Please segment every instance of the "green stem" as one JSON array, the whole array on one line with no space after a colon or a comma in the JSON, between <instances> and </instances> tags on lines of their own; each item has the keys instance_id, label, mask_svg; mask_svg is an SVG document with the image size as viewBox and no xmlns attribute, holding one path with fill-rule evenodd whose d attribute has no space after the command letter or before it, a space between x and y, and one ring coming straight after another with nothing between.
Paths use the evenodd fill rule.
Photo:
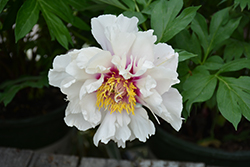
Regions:
<instances>
[{"instance_id":1,"label":"green stem","mask_svg":"<svg viewBox=\"0 0 250 167\"><path fill-rule=\"evenodd\" d=\"M202 66L206 61L207 58L209 54L209 49L207 49L203 60L201 63Z\"/></svg>"},{"instance_id":2,"label":"green stem","mask_svg":"<svg viewBox=\"0 0 250 167\"><path fill-rule=\"evenodd\" d=\"M147 4L146 3L146 8L152 1L153 0L149 0Z\"/></svg>"},{"instance_id":3,"label":"green stem","mask_svg":"<svg viewBox=\"0 0 250 167\"><path fill-rule=\"evenodd\" d=\"M135 6L135 8L137 12L140 12L140 10L135 0L134 0Z\"/></svg>"},{"instance_id":4,"label":"green stem","mask_svg":"<svg viewBox=\"0 0 250 167\"><path fill-rule=\"evenodd\" d=\"M140 13L140 10L135 0L133 0L135 4L135 6L136 12ZM142 27L145 32L146 30L147 32L147 27L144 21L142 24ZM151 2L151 1L152 0L148 1Z\"/></svg>"}]
</instances>

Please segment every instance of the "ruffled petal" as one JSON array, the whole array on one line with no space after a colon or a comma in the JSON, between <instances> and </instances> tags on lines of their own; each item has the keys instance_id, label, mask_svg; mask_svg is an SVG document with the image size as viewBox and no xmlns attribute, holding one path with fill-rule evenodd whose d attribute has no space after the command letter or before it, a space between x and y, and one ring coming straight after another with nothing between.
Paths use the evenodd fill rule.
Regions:
<instances>
[{"instance_id":1,"label":"ruffled petal","mask_svg":"<svg viewBox=\"0 0 250 167\"><path fill-rule=\"evenodd\" d=\"M91 123L92 126L95 126L99 124L101 120L101 113L96 106L96 94L94 93L93 93L85 95L80 101L80 104L83 116L84 116L84 119Z\"/></svg>"},{"instance_id":2,"label":"ruffled petal","mask_svg":"<svg viewBox=\"0 0 250 167\"><path fill-rule=\"evenodd\" d=\"M143 96L145 98L153 94L153 92L151 92L151 89L155 88L157 84L155 80L149 75L146 76L148 77L144 77L136 81L136 86L139 88L140 92Z\"/></svg>"},{"instance_id":3,"label":"ruffled petal","mask_svg":"<svg viewBox=\"0 0 250 167\"><path fill-rule=\"evenodd\" d=\"M181 116L182 111L183 107L182 102L182 97L180 93L179 93L177 89L171 88L170 88L168 92L167 92L162 95L163 100L163 104L166 108L168 110L163 112L168 112L169 114L166 115L168 115L170 114L171 118L172 119L168 119L168 121L171 125L176 131L179 131L181 127L183 118ZM164 120L164 117L163 118Z\"/></svg>"},{"instance_id":4,"label":"ruffled petal","mask_svg":"<svg viewBox=\"0 0 250 167\"><path fill-rule=\"evenodd\" d=\"M159 44L155 45L154 50L155 59L154 64L157 66L163 66L163 67L171 69L171 70L175 71L177 70L178 62L178 57L179 57L178 53L173 50L171 46L164 43L157 43Z\"/></svg>"},{"instance_id":5,"label":"ruffled petal","mask_svg":"<svg viewBox=\"0 0 250 167\"><path fill-rule=\"evenodd\" d=\"M126 17L125 18L122 14L117 17L113 15L102 15L96 18L92 18L91 20L92 32L93 35L97 41L102 47L104 50L108 50L109 51L113 54L114 53L110 42L111 40L110 33L110 29L112 29L112 27L118 27L118 29L122 32L134 32L138 31L137 25L138 19L135 17L134 17L130 19Z\"/></svg>"},{"instance_id":6,"label":"ruffled petal","mask_svg":"<svg viewBox=\"0 0 250 167\"><path fill-rule=\"evenodd\" d=\"M154 68L154 66L153 62L146 60L145 61L142 57L138 62L136 66L135 64L133 67L133 73L135 73L131 76L135 77L143 75L148 69Z\"/></svg>"},{"instance_id":7,"label":"ruffled petal","mask_svg":"<svg viewBox=\"0 0 250 167\"><path fill-rule=\"evenodd\" d=\"M72 57L68 54L64 55L60 55L55 57L53 61L53 68L54 70L59 72L60 71L65 71L66 66L70 63L72 58L70 58Z\"/></svg>"},{"instance_id":8,"label":"ruffled petal","mask_svg":"<svg viewBox=\"0 0 250 167\"><path fill-rule=\"evenodd\" d=\"M110 69L112 65L111 60L112 60L112 56L111 56L110 52L106 51L101 51L103 52L100 52L91 58L88 63L86 67L86 72L89 74L104 73L109 72L109 68Z\"/></svg>"},{"instance_id":9,"label":"ruffled petal","mask_svg":"<svg viewBox=\"0 0 250 167\"><path fill-rule=\"evenodd\" d=\"M91 77L91 75L86 73L84 69L80 69L77 65L77 62L78 61L74 60L66 67L66 72L72 76L76 77L75 78L75 79L80 80L84 80Z\"/></svg>"},{"instance_id":10,"label":"ruffled petal","mask_svg":"<svg viewBox=\"0 0 250 167\"><path fill-rule=\"evenodd\" d=\"M79 99L77 98L72 98L68 105L66 109L66 114L64 120L67 125L71 127L74 126L78 128L79 130L83 130L84 131L88 129L93 127L83 116L79 103Z\"/></svg>"},{"instance_id":11,"label":"ruffled petal","mask_svg":"<svg viewBox=\"0 0 250 167\"><path fill-rule=\"evenodd\" d=\"M154 55L153 51L154 47L154 43L156 42L156 36L153 35L153 30L147 30L149 31L142 32L138 32L135 40L131 49L131 56L132 54L134 58L135 56L138 61L140 58L144 58L146 60L153 62L154 60Z\"/></svg>"},{"instance_id":12,"label":"ruffled petal","mask_svg":"<svg viewBox=\"0 0 250 167\"><path fill-rule=\"evenodd\" d=\"M48 75L49 84L56 87L60 87L62 81L67 77L69 77L69 76L65 71L66 66L71 62L71 57L68 55L58 55L60 56L56 56L53 61L53 69L50 69Z\"/></svg>"},{"instance_id":13,"label":"ruffled petal","mask_svg":"<svg viewBox=\"0 0 250 167\"><path fill-rule=\"evenodd\" d=\"M113 54L116 55L120 55L118 56L124 55L128 55L129 57L130 49L136 37L135 33L121 32L120 27L118 26L113 26L108 28L107 29L107 30L109 34L109 40L111 44L113 50Z\"/></svg>"},{"instance_id":14,"label":"ruffled petal","mask_svg":"<svg viewBox=\"0 0 250 167\"><path fill-rule=\"evenodd\" d=\"M143 97L141 97L144 102L146 102L146 103L149 107L150 108L154 111L156 111L154 110L160 111L160 107L163 100L161 95L154 89L151 90L152 94L151 95L145 98Z\"/></svg>"},{"instance_id":15,"label":"ruffled petal","mask_svg":"<svg viewBox=\"0 0 250 167\"><path fill-rule=\"evenodd\" d=\"M160 95L169 90L171 86L177 83L179 83L178 74L177 72L172 70L168 68L163 67L159 66L161 67L156 67L148 70L146 74L152 76L155 80L157 84L156 88L155 88Z\"/></svg>"},{"instance_id":16,"label":"ruffled petal","mask_svg":"<svg viewBox=\"0 0 250 167\"><path fill-rule=\"evenodd\" d=\"M60 87L62 81L66 78L70 76L70 75L65 72L59 71L53 70L55 69L50 69L48 75L49 84L56 87Z\"/></svg>"},{"instance_id":17,"label":"ruffled petal","mask_svg":"<svg viewBox=\"0 0 250 167\"><path fill-rule=\"evenodd\" d=\"M75 96L76 97L72 97L68 100L70 100L67 106L65 114L66 116L70 114L75 114L82 113L82 111L79 104L79 99Z\"/></svg>"},{"instance_id":18,"label":"ruffled petal","mask_svg":"<svg viewBox=\"0 0 250 167\"><path fill-rule=\"evenodd\" d=\"M115 123L116 128L115 139L119 141L124 143L125 145L125 143L129 138L131 134L131 132L128 126L128 125L130 122L130 118L128 114L125 111L121 113L115 113L116 115L116 125Z\"/></svg>"},{"instance_id":19,"label":"ruffled petal","mask_svg":"<svg viewBox=\"0 0 250 167\"><path fill-rule=\"evenodd\" d=\"M89 122L85 120L82 114L83 113L79 113L75 114L69 114L66 116L65 116L64 120L67 125L71 127L75 126L77 128L80 130L84 131L89 129L93 127L92 126Z\"/></svg>"},{"instance_id":20,"label":"ruffled petal","mask_svg":"<svg viewBox=\"0 0 250 167\"><path fill-rule=\"evenodd\" d=\"M104 51L96 47L90 47L88 48L83 48L76 58L76 63L79 68L82 69L86 68L87 64L88 64L89 60L97 54L101 52L102 52Z\"/></svg>"},{"instance_id":21,"label":"ruffled petal","mask_svg":"<svg viewBox=\"0 0 250 167\"><path fill-rule=\"evenodd\" d=\"M107 144L110 139L114 138L116 128L115 127L116 118L114 113L112 114L111 115L108 111L105 116L95 134L93 140L95 145L98 146L99 141L103 142L103 143Z\"/></svg>"},{"instance_id":22,"label":"ruffled petal","mask_svg":"<svg viewBox=\"0 0 250 167\"><path fill-rule=\"evenodd\" d=\"M128 126L130 119L127 113L125 112L119 113L115 112L111 114L108 112L107 112L102 122L95 135L94 136L94 143L97 147L100 140L102 142L106 144L111 140L111 139L118 143L119 148L120 146L125 147L125 142L130 138L131 132Z\"/></svg>"},{"instance_id":23,"label":"ruffled petal","mask_svg":"<svg viewBox=\"0 0 250 167\"><path fill-rule=\"evenodd\" d=\"M130 118L131 118L131 122L130 122L129 126L135 137L139 139L140 141L145 142L147 138L151 137L150 136L155 134L155 128L153 123L148 118L147 112L142 108L137 108L135 111L135 115L131 115Z\"/></svg>"},{"instance_id":24,"label":"ruffled petal","mask_svg":"<svg viewBox=\"0 0 250 167\"><path fill-rule=\"evenodd\" d=\"M104 75L100 75L102 76L98 79L93 78L91 79L87 79L84 83L80 89L79 96L80 100L86 93L91 93L97 90L102 84L104 80Z\"/></svg>"}]
</instances>

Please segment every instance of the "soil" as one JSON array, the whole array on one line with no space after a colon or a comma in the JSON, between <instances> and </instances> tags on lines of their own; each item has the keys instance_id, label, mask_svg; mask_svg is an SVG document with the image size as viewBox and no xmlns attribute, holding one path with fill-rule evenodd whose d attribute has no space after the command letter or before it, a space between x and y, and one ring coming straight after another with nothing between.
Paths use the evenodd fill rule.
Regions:
<instances>
[{"instance_id":1,"label":"soil","mask_svg":"<svg viewBox=\"0 0 250 167\"><path fill-rule=\"evenodd\" d=\"M187 119L183 124L180 131L176 132L169 124L162 120L160 120L162 128L180 138L184 140L192 142L202 146L225 150L225 151L232 152L246 150L250 151L250 122L243 117L236 130L230 122L221 120L223 124L219 125L218 123L214 124L214 113L206 109L200 112L193 112ZM220 114L219 116L221 119L222 117Z\"/></svg>"},{"instance_id":2,"label":"soil","mask_svg":"<svg viewBox=\"0 0 250 167\"><path fill-rule=\"evenodd\" d=\"M54 111L60 105L65 105L66 103L64 99L65 97L60 91L60 89L52 87L48 88L37 89L33 88L27 88L22 90L18 92L12 101L6 106L5 107L3 103L0 104L0 120L3 119L19 119L32 117L48 113L49 112Z\"/></svg>"}]
</instances>

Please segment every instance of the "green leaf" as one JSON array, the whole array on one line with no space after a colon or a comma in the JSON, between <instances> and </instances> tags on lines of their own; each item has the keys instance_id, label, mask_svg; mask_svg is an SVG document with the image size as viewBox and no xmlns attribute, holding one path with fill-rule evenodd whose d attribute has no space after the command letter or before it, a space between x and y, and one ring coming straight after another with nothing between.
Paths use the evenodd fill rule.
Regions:
<instances>
[{"instance_id":1,"label":"green leaf","mask_svg":"<svg viewBox=\"0 0 250 167\"><path fill-rule=\"evenodd\" d=\"M39 6L36 0L28 0L24 2L24 3L19 10L17 14L15 32L15 40L16 42L20 39L24 37L33 27L37 22L39 17Z\"/></svg>"},{"instance_id":2,"label":"green leaf","mask_svg":"<svg viewBox=\"0 0 250 167\"><path fill-rule=\"evenodd\" d=\"M70 23L74 26L80 29L85 30L90 30L89 24L88 26L84 21L83 21L79 18L73 15L73 13L71 9L68 5L67 3L62 0L52 1L40 0L39 3L49 11L55 14L68 23Z\"/></svg>"},{"instance_id":3,"label":"green leaf","mask_svg":"<svg viewBox=\"0 0 250 167\"><path fill-rule=\"evenodd\" d=\"M188 24L192 21L196 14L196 11L201 7L187 7L189 8L185 8L180 15L173 20L172 23L169 23L166 28L163 35L162 40L164 42L168 41L169 40L182 30L185 29Z\"/></svg>"},{"instance_id":4,"label":"green leaf","mask_svg":"<svg viewBox=\"0 0 250 167\"><path fill-rule=\"evenodd\" d=\"M124 10L128 10L128 8L123 5L119 0L98 0L98 1L111 5L119 8Z\"/></svg>"},{"instance_id":5,"label":"green leaf","mask_svg":"<svg viewBox=\"0 0 250 167\"><path fill-rule=\"evenodd\" d=\"M153 10L158 2L159 1L155 1L151 3L142 10L141 12L145 14L151 15L153 11Z\"/></svg>"},{"instance_id":6,"label":"green leaf","mask_svg":"<svg viewBox=\"0 0 250 167\"><path fill-rule=\"evenodd\" d=\"M79 11L82 11L87 9L89 5L87 2L89 2L89 0L79 0L81 1L77 0L63 0Z\"/></svg>"},{"instance_id":7,"label":"green leaf","mask_svg":"<svg viewBox=\"0 0 250 167\"><path fill-rule=\"evenodd\" d=\"M41 87L48 85L47 76L26 76L28 77L23 77L19 78L16 80L7 81L0 85L1 89L4 88L2 93L0 93L0 102L3 102L6 107L12 100L15 97L16 93L22 89L29 87L38 88L43 88Z\"/></svg>"},{"instance_id":8,"label":"green leaf","mask_svg":"<svg viewBox=\"0 0 250 167\"><path fill-rule=\"evenodd\" d=\"M239 59L242 55L244 51L244 46L243 42L236 40L229 40L229 42L226 46L224 52L224 58L226 61L226 62L230 61L234 59Z\"/></svg>"},{"instance_id":9,"label":"green leaf","mask_svg":"<svg viewBox=\"0 0 250 167\"><path fill-rule=\"evenodd\" d=\"M204 63L207 57L215 47L217 47L222 44L225 40L229 38L239 24L241 18L231 19L229 15L229 12L230 8L226 8L222 10L221 10L214 14L211 20L211 21L209 29L209 34L208 36L207 25L205 18L201 15L197 14L191 25L192 30L196 33L200 41L201 45L203 48L205 57L204 58L203 63Z\"/></svg>"},{"instance_id":10,"label":"green leaf","mask_svg":"<svg viewBox=\"0 0 250 167\"><path fill-rule=\"evenodd\" d=\"M156 35L157 35L158 41L162 41L162 38L164 33L167 28L168 24L172 24L171 23L180 11L181 10L183 5L183 1L181 0L169 0L171 1L159 0L161 1L157 1L152 11L151 18L151 26L154 30Z\"/></svg>"},{"instance_id":11,"label":"green leaf","mask_svg":"<svg viewBox=\"0 0 250 167\"><path fill-rule=\"evenodd\" d=\"M248 4L248 10L250 10L250 1L248 0L234 0L234 3L235 7L239 5L240 5L242 12L244 9L244 7L245 9Z\"/></svg>"},{"instance_id":12,"label":"green leaf","mask_svg":"<svg viewBox=\"0 0 250 167\"><path fill-rule=\"evenodd\" d=\"M139 24L138 22L139 25L144 22L146 21L146 17L141 13L133 11L126 11L122 13L124 14L124 15L130 18L134 16L138 18L139 20Z\"/></svg>"},{"instance_id":13,"label":"green leaf","mask_svg":"<svg viewBox=\"0 0 250 167\"><path fill-rule=\"evenodd\" d=\"M169 40L186 27L193 19L199 7L193 7L185 8L182 12L178 17L176 17L182 8L183 4L183 0L172 0L168 1L160 0L154 7L152 11L151 20L151 26L155 31L156 36L157 34L157 41L160 42L166 42Z\"/></svg>"},{"instance_id":14,"label":"green leaf","mask_svg":"<svg viewBox=\"0 0 250 167\"><path fill-rule=\"evenodd\" d=\"M196 57L198 55L196 54L195 54L188 52L184 50L179 49L175 49L176 53L177 51L179 55L179 62L180 62L184 61L193 57Z\"/></svg>"},{"instance_id":15,"label":"green leaf","mask_svg":"<svg viewBox=\"0 0 250 167\"><path fill-rule=\"evenodd\" d=\"M220 44L221 43L225 40L229 38L234 31L238 26L240 22L241 18L231 19L229 16L229 12L230 8L226 8L214 14L211 21L209 30L210 32L208 39L209 37L210 44L208 49L209 53L215 46Z\"/></svg>"},{"instance_id":16,"label":"green leaf","mask_svg":"<svg viewBox=\"0 0 250 167\"><path fill-rule=\"evenodd\" d=\"M234 126L236 130L239 122L240 122L242 115L247 119L250 121L250 91L249 87L250 83L250 77L246 76L241 77L237 79L236 78L224 77L220 77L222 76L218 77L219 81L219 87L217 93L217 99L218 107L222 115L230 122L234 125Z\"/></svg>"},{"instance_id":17,"label":"green leaf","mask_svg":"<svg viewBox=\"0 0 250 167\"><path fill-rule=\"evenodd\" d=\"M135 9L135 2L131 0L123 0L122 2L128 6L130 10L134 11Z\"/></svg>"},{"instance_id":18,"label":"green leaf","mask_svg":"<svg viewBox=\"0 0 250 167\"><path fill-rule=\"evenodd\" d=\"M205 49L208 48L208 32L206 20L201 14L197 13L194 19L191 24L191 28L197 35L200 41L201 46Z\"/></svg>"},{"instance_id":19,"label":"green leaf","mask_svg":"<svg viewBox=\"0 0 250 167\"><path fill-rule=\"evenodd\" d=\"M136 2L144 6L144 8L147 4L146 0L136 0Z\"/></svg>"},{"instance_id":20,"label":"green leaf","mask_svg":"<svg viewBox=\"0 0 250 167\"><path fill-rule=\"evenodd\" d=\"M5 6L9 0L0 0L0 13L1 13Z\"/></svg>"},{"instance_id":21,"label":"green leaf","mask_svg":"<svg viewBox=\"0 0 250 167\"><path fill-rule=\"evenodd\" d=\"M242 58L240 59L234 60L227 63L223 65L219 71L218 70L217 75L224 72L228 72L242 70L240 69L246 68L250 69L250 59Z\"/></svg>"},{"instance_id":22,"label":"green leaf","mask_svg":"<svg viewBox=\"0 0 250 167\"><path fill-rule=\"evenodd\" d=\"M177 47L185 50L189 52L193 53L197 55L193 61L197 64L201 62L201 57L202 55L200 43L195 33L192 33L190 37L190 35L189 31L186 29L183 30L175 36L175 40L177 44Z\"/></svg>"},{"instance_id":23,"label":"green leaf","mask_svg":"<svg viewBox=\"0 0 250 167\"><path fill-rule=\"evenodd\" d=\"M244 53L246 56L246 57L250 59L250 44L245 42L243 43L244 47Z\"/></svg>"},{"instance_id":24,"label":"green leaf","mask_svg":"<svg viewBox=\"0 0 250 167\"><path fill-rule=\"evenodd\" d=\"M67 22L72 23L73 21L73 16L72 11L68 5L68 4L65 3L61 0L52 1L44 0L39 0L39 3L42 4L43 8L45 8L50 12L54 13L55 14Z\"/></svg>"},{"instance_id":25,"label":"green leaf","mask_svg":"<svg viewBox=\"0 0 250 167\"><path fill-rule=\"evenodd\" d=\"M223 59L219 56L212 56L208 58L203 66L204 67L209 70L216 70L220 69L223 65L224 63Z\"/></svg>"},{"instance_id":26,"label":"green leaf","mask_svg":"<svg viewBox=\"0 0 250 167\"><path fill-rule=\"evenodd\" d=\"M71 24L76 27L82 30L90 31L89 30L91 29L90 26L81 19L79 17L73 16L73 22Z\"/></svg>"},{"instance_id":27,"label":"green leaf","mask_svg":"<svg viewBox=\"0 0 250 167\"><path fill-rule=\"evenodd\" d=\"M52 38L52 40L56 38L59 43L65 48L68 49L68 43L74 44L73 43L71 37L68 30L61 20L56 15L49 11L49 9L42 3L40 3L41 10L45 19L46 23L47 23L50 34Z\"/></svg>"},{"instance_id":28,"label":"green leaf","mask_svg":"<svg viewBox=\"0 0 250 167\"><path fill-rule=\"evenodd\" d=\"M191 107L193 103L198 102L202 102L206 101L211 98L215 90L216 84L217 84L217 80L215 76L210 74L208 71L201 67L198 67L193 71L192 76L191 76L187 79L183 85L183 87L184 91L182 93L184 102L187 101L186 106L187 111L190 112Z\"/></svg>"}]
</instances>

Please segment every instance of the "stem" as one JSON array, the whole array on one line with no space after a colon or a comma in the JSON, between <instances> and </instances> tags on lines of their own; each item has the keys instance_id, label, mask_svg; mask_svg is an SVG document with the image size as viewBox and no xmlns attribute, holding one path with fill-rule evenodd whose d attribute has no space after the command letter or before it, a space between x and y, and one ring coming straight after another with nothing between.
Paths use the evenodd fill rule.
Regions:
<instances>
[{"instance_id":1,"label":"stem","mask_svg":"<svg viewBox=\"0 0 250 167\"><path fill-rule=\"evenodd\" d=\"M209 54L209 49L207 49L203 60L201 63L201 65L204 64Z\"/></svg>"},{"instance_id":2,"label":"stem","mask_svg":"<svg viewBox=\"0 0 250 167\"><path fill-rule=\"evenodd\" d=\"M133 0L135 4L135 8L137 12L140 12L140 10L135 0Z\"/></svg>"},{"instance_id":3,"label":"stem","mask_svg":"<svg viewBox=\"0 0 250 167\"><path fill-rule=\"evenodd\" d=\"M142 29L143 27L144 31L147 31L147 27L144 21L142 24Z\"/></svg>"},{"instance_id":4,"label":"stem","mask_svg":"<svg viewBox=\"0 0 250 167\"><path fill-rule=\"evenodd\" d=\"M152 1L153 0L149 0L145 7L147 7Z\"/></svg>"},{"instance_id":5,"label":"stem","mask_svg":"<svg viewBox=\"0 0 250 167\"><path fill-rule=\"evenodd\" d=\"M140 10L136 2L136 0L133 0L135 4L135 6L136 12L140 13ZM142 24L142 27L145 32L146 30L147 32L147 27L144 21ZM151 2L151 0L148 2L150 2L149 5ZM147 5L148 5L148 4L147 3Z\"/></svg>"}]
</instances>

